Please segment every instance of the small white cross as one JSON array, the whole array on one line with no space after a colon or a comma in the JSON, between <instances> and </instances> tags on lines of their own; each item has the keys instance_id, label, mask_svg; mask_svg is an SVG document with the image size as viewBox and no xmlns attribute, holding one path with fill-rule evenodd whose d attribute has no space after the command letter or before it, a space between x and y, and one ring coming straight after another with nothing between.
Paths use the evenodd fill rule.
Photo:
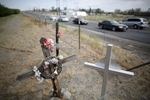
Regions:
<instances>
[{"instance_id":1,"label":"small white cross","mask_svg":"<svg viewBox=\"0 0 150 100\"><path fill-rule=\"evenodd\" d=\"M108 44L107 49L106 55L105 58L101 59L100 61L95 63L96 64L86 62L84 63L84 67L85 67L97 70L98 72L102 72L104 73L102 77L103 77L103 80L101 93L101 97L103 97L103 100L104 100L104 98L106 90L107 83L108 79L108 75L111 74L122 75L120 76L130 77L134 76L134 73L133 72L125 71L121 69L120 68L118 64L113 60L111 58L111 54L113 45L112 44Z\"/></svg>"}]
</instances>

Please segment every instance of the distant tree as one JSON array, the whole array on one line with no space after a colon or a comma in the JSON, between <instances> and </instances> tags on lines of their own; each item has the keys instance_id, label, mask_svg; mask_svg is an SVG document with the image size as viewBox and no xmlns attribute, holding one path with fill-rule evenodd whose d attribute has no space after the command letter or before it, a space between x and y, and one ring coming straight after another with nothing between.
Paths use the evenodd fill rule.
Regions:
<instances>
[{"instance_id":1,"label":"distant tree","mask_svg":"<svg viewBox=\"0 0 150 100\"><path fill-rule=\"evenodd\" d=\"M119 9L115 9L114 13L119 14L121 13L121 10Z\"/></svg>"},{"instance_id":2,"label":"distant tree","mask_svg":"<svg viewBox=\"0 0 150 100\"><path fill-rule=\"evenodd\" d=\"M97 8L95 12L96 14L101 12L101 9L99 8Z\"/></svg>"},{"instance_id":3,"label":"distant tree","mask_svg":"<svg viewBox=\"0 0 150 100\"><path fill-rule=\"evenodd\" d=\"M55 9L52 5L51 10L53 13L55 10Z\"/></svg>"},{"instance_id":4,"label":"distant tree","mask_svg":"<svg viewBox=\"0 0 150 100\"><path fill-rule=\"evenodd\" d=\"M89 12L90 14L92 10L90 6Z\"/></svg>"},{"instance_id":5,"label":"distant tree","mask_svg":"<svg viewBox=\"0 0 150 100\"><path fill-rule=\"evenodd\" d=\"M141 16L150 16L150 8L147 9L149 10L141 10L141 8L137 8L133 9L133 8L128 10L122 11L121 10L121 14L127 15L128 13L128 15ZM117 10L114 11L117 12Z\"/></svg>"},{"instance_id":6,"label":"distant tree","mask_svg":"<svg viewBox=\"0 0 150 100\"><path fill-rule=\"evenodd\" d=\"M42 10L42 12L45 12L46 11L43 7Z\"/></svg>"},{"instance_id":7,"label":"distant tree","mask_svg":"<svg viewBox=\"0 0 150 100\"><path fill-rule=\"evenodd\" d=\"M0 17L6 16L14 14L16 14L20 13L20 10L18 9L12 9L8 8L1 4L0 5Z\"/></svg>"},{"instance_id":8,"label":"distant tree","mask_svg":"<svg viewBox=\"0 0 150 100\"><path fill-rule=\"evenodd\" d=\"M33 11L36 11L35 7L34 6Z\"/></svg>"},{"instance_id":9,"label":"distant tree","mask_svg":"<svg viewBox=\"0 0 150 100\"><path fill-rule=\"evenodd\" d=\"M83 9L79 9L79 11L85 11L86 13L86 9L82 8Z\"/></svg>"},{"instance_id":10,"label":"distant tree","mask_svg":"<svg viewBox=\"0 0 150 100\"><path fill-rule=\"evenodd\" d=\"M131 12L132 16L134 13L134 9L132 7Z\"/></svg>"},{"instance_id":11,"label":"distant tree","mask_svg":"<svg viewBox=\"0 0 150 100\"><path fill-rule=\"evenodd\" d=\"M64 10L67 10L67 7L64 7Z\"/></svg>"},{"instance_id":12,"label":"distant tree","mask_svg":"<svg viewBox=\"0 0 150 100\"><path fill-rule=\"evenodd\" d=\"M61 10L59 6L58 8L58 12L62 11Z\"/></svg>"},{"instance_id":13,"label":"distant tree","mask_svg":"<svg viewBox=\"0 0 150 100\"><path fill-rule=\"evenodd\" d=\"M147 12L150 12L150 8L148 8Z\"/></svg>"},{"instance_id":14,"label":"distant tree","mask_svg":"<svg viewBox=\"0 0 150 100\"><path fill-rule=\"evenodd\" d=\"M134 15L138 16L139 14L140 16L141 8L136 8L135 11Z\"/></svg>"}]
</instances>

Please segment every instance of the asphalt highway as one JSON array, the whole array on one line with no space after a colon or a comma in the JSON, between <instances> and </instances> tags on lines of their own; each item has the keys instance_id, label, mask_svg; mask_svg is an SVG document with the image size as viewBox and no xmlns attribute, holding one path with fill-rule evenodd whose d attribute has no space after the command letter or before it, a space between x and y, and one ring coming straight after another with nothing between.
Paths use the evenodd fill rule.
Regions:
<instances>
[{"instance_id":1,"label":"asphalt highway","mask_svg":"<svg viewBox=\"0 0 150 100\"><path fill-rule=\"evenodd\" d=\"M114 31L102 29L101 30L98 26L98 22L93 22L89 21L88 25L81 25L81 28L88 29L93 31L100 32L110 35L122 38L131 40L146 44L150 44L150 28L145 28L141 30L142 29L129 29L123 32L118 31ZM42 19L43 20L45 20L46 17L46 20L49 20L49 15L36 14L31 12L23 12L31 16ZM61 23L72 26L78 27L78 25L73 23L72 20L74 19L70 19L69 22L61 22Z\"/></svg>"}]
</instances>

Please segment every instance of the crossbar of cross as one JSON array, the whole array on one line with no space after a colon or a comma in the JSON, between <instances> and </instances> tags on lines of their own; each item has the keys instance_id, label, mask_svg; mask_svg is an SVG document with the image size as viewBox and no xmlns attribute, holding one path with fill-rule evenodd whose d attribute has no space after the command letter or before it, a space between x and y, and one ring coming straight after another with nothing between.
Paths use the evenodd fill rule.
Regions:
<instances>
[{"instance_id":1,"label":"crossbar of cross","mask_svg":"<svg viewBox=\"0 0 150 100\"><path fill-rule=\"evenodd\" d=\"M101 93L101 97L104 97L102 98L103 100L106 98L104 98L105 96L107 84L109 74L113 74L127 77L131 77L134 76L134 73L132 72L122 70L119 66L115 61L111 59L112 49L113 45L112 44L108 44L107 49L106 56L98 62L95 63L95 64L87 62L84 63L84 66L88 68L97 70L99 73L103 73L103 80Z\"/></svg>"}]
</instances>

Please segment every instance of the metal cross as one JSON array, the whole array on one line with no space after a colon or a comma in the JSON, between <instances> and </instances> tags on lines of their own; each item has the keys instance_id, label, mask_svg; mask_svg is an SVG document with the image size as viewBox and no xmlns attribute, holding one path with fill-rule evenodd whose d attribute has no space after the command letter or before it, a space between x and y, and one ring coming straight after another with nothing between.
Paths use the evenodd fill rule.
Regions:
<instances>
[{"instance_id":1,"label":"metal cross","mask_svg":"<svg viewBox=\"0 0 150 100\"><path fill-rule=\"evenodd\" d=\"M84 63L84 67L85 67L97 70L99 73L103 73L103 80L101 93L101 97L103 97L103 100L106 98L104 98L106 91L107 83L108 79L108 75L111 74L122 75L120 76L130 77L134 76L134 73L132 72L122 70L119 66L115 61L111 59L112 48L113 46L112 44L108 44L107 49L106 56L98 62L94 63L96 64L86 62Z\"/></svg>"}]
</instances>

